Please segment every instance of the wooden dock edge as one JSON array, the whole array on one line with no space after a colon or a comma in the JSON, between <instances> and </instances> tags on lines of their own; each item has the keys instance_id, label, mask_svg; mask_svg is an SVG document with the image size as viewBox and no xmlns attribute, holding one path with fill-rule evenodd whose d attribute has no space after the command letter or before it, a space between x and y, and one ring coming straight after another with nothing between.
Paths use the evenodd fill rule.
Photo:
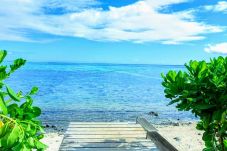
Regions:
<instances>
[{"instance_id":1,"label":"wooden dock edge","mask_svg":"<svg viewBox=\"0 0 227 151\"><path fill-rule=\"evenodd\" d=\"M163 137L159 134L157 129L148 122L145 118L139 117L136 119L136 123L140 124L144 129L146 132L147 130L147 138L149 138L154 142L158 149L160 149L160 151L179 151L176 148Z\"/></svg>"}]
</instances>

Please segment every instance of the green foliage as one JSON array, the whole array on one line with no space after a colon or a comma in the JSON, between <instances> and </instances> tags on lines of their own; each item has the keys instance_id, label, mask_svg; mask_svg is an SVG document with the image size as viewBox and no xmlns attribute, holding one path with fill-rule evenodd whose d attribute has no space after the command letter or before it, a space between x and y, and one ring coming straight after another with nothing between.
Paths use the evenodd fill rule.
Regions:
<instances>
[{"instance_id":1,"label":"green foliage","mask_svg":"<svg viewBox=\"0 0 227 151\"><path fill-rule=\"evenodd\" d=\"M189 64L185 64L187 72L181 71L170 71L165 75L161 74L164 80L162 84L165 88L165 96L171 100L169 104L173 104L176 103L176 107L181 111L191 111L195 116L200 118L196 128L204 131L202 139L205 143L204 151L213 151L220 150L222 151L227 150L227 58L222 57L218 57L213 59L208 63L204 61L190 61Z\"/></svg>"},{"instance_id":2,"label":"green foliage","mask_svg":"<svg viewBox=\"0 0 227 151\"><path fill-rule=\"evenodd\" d=\"M32 95L35 95L38 91L38 87L33 87L27 94L23 94L21 91L17 93L13 91L10 87L5 84L4 81L7 78L15 71L25 64L26 60L20 59L16 59L12 65L10 65L10 69L8 71L6 65L0 65L0 151L30 151L34 149L42 151L46 149L46 145L39 141L45 136L43 134L44 132L42 128L41 123L37 118L41 113L41 108L33 106L33 102ZM0 64L3 61L7 53L5 50L0 50Z\"/></svg>"}]
</instances>

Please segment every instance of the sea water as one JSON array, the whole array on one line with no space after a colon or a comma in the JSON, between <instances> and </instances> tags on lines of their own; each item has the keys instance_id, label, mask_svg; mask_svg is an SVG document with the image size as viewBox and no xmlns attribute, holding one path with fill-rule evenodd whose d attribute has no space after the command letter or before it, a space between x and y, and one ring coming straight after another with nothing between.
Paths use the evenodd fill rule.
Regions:
<instances>
[{"instance_id":1,"label":"sea water","mask_svg":"<svg viewBox=\"0 0 227 151\"><path fill-rule=\"evenodd\" d=\"M34 98L36 105L42 108L43 112L41 119L47 121L55 123L71 121L134 121L139 116L146 116L153 122L157 123L177 120L186 121L195 119L193 115L188 112L180 112L176 110L174 105L168 107L167 105L170 100L166 99L163 92L164 88L161 84L162 80L160 73L166 73L170 70L184 70L184 66L164 65L136 65L114 64L81 64L77 63L73 64L69 63L27 63L24 67L17 71L8 79L6 81L11 87L17 91L21 90L24 92L29 92L33 85L39 87L39 93ZM152 111L155 112L159 115L157 117L147 114Z\"/></svg>"}]
</instances>

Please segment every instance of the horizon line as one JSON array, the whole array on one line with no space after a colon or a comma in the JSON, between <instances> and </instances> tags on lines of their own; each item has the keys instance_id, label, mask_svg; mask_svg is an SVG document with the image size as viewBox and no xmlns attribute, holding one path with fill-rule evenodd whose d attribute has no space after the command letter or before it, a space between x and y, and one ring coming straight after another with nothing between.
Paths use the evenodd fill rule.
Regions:
<instances>
[{"instance_id":1,"label":"horizon line","mask_svg":"<svg viewBox=\"0 0 227 151\"><path fill-rule=\"evenodd\" d=\"M166 64L150 63L117 63L111 62L113 63L109 62L75 62L59 61L27 61L27 63L40 63L55 64L98 64L109 65L107 64L112 65L154 65L169 66L184 66L184 64ZM10 60L12 61L5 61L8 62L12 62L15 60Z\"/></svg>"}]
</instances>

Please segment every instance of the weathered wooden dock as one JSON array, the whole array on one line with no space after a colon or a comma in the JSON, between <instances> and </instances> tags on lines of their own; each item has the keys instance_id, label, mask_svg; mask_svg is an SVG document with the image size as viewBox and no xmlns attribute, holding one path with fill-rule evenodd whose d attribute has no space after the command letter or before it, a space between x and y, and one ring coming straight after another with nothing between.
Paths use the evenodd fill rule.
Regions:
<instances>
[{"instance_id":1,"label":"weathered wooden dock","mask_svg":"<svg viewBox=\"0 0 227 151\"><path fill-rule=\"evenodd\" d=\"M154 128L142 119L138 122L141 124L129 122L71 122L65 134L63 141L61 145L60 151L156 151L160 150L171 151L176 151L174 147L161 137L159 135ZM162 142L159 142L160 138ZM155 138L150 138L150 136L153 137Z\"/></svg>"},{"instance_id":2,"label":"weathered wooden dock","mask_svg":"<svg viewBox=\"0 0 227 151\"><path fill-rule=\"evenodd\" d=\"M65 151L123 151L127 150L132 151L137 151L157 150L155 144L150 141L151 140L146 139L146 131L138 124L134 123L130 123L120 122L121 123L111 122L107 123L99 122L90 123L86 122L71 122L66 133L63 141L60 150Z\"/></svg>"}]
</instances>

